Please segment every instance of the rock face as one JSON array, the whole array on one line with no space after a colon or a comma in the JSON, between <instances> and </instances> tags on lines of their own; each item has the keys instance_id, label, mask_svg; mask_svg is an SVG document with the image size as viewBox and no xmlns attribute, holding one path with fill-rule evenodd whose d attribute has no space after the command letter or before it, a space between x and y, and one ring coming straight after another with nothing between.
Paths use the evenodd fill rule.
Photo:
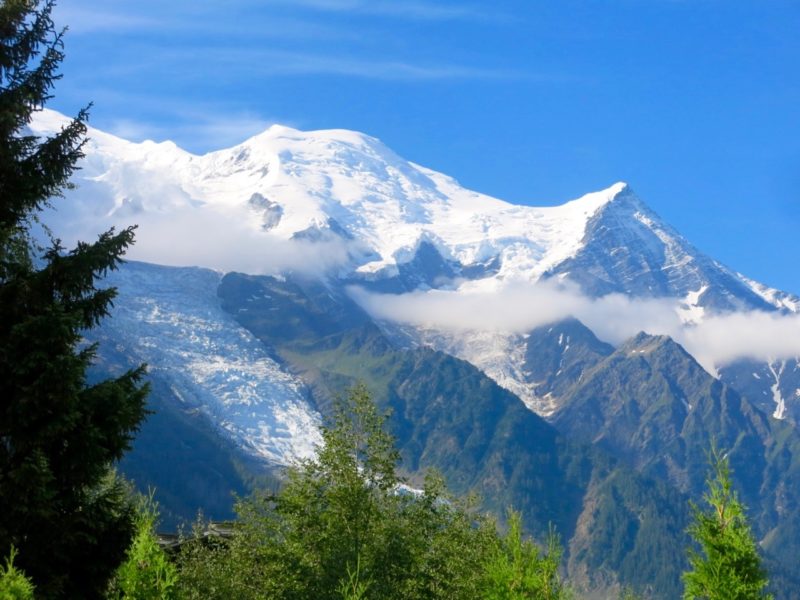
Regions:
<instances>
[{"instance_id":1,"label":"rock face","mask_svg":"<svg viewBox=\"0 0 800 600\"><path fill-rule=\"evenodd\" d=\"M248 201L248 205L256 212L261 215L261 227L264 231L268 231L274 229L278 226L283 215L283 209L279 203L270 200L258 193L254 193Z\"/></svg>"},{"instance_id":2,"label":"rock face","mask_svg":"<svg viewBox=\"0 0 800 600\"><path fill-rule=\"evenodd\" d=\"M720 368L720 378L728 383L764 411L779 419L785 419L797 425L800 421L800 358L791 358L764 362L745 359L738 360Z\"/></svg>"}]
</instances>

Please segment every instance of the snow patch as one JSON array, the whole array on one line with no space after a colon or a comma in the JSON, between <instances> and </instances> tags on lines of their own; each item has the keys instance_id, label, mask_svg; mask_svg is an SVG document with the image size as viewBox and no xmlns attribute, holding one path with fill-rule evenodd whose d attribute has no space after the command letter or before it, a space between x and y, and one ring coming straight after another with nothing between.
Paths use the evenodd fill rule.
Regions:
<instances>
[{"instance_id":1,"label":"snow patch","mask_svg":"<svg viewBox=\"0 0 800 600\"><path fill-rule=\"evenodd\" d=\"M786 410L784 397L783 399L780 389L781 377L786 365L786 360L780 362L780 364L777 371L772 361L768 362L768 367L775 381L771 388L772 393L776 406L773 417L777 419L784 419Z\"/></svg>"},{"instance_id":2,"label":"snow patch","mask_svg":"<svg viewBox=\"0 0 800 600\"><path fill-rule=\"evenodd\" d=\"M700 305L700 298L708 289L709 285L704 285L695 291L688 292L679 305L678 312L682 322L688 325L701 323L705 313L705 308Z\"/></svg>"},{"instance_id":3,"label":"snow patch","mask_svg":"<svg viewBox=\"0 0 800 600\"><path fill-rule=\"evenodd\" d=\"M756 294L768 303L779 309L793 313L800 313L800 299L796 296L767 286L746 277L739 273L734 274L750 289Z\"/></svg>"}]
</instances>

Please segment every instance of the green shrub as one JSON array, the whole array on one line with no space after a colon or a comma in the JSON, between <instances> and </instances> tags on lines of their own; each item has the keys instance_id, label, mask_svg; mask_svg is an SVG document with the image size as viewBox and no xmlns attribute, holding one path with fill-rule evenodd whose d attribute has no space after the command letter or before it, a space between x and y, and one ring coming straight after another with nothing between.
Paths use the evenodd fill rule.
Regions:
<instances>
[{"instance_id":1,"label":"green shrub","mask_svg":"<svg viewBox=\"0 0 800 600\"><path fill-rule=\"evenodd\" d=\"M13 545L4 567L0 567L0 599L5 600L33 600L34 586L24 573L16 568L13 563L17 552Z\"/></svg>"},{"instance_id":2,"label":"green shrub","mask_svg":"<svg viewBox=\"0 0 800 600\"><path fill-rule=\"evenodd\" d=\"M124 563L118 568L112 581L109 595L113 600L171 600L177 597L177 570L160 547L155 532L155 528L158 518L158 508L152 494L140 499L138 514L136 520L136 532Z\"/></svg>"}]
</instances>

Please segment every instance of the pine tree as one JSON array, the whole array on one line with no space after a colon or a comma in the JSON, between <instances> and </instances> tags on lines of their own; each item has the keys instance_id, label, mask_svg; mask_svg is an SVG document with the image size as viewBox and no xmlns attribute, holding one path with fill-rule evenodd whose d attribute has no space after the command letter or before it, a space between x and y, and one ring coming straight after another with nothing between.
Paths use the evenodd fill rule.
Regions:
<instances>
[{"instance_id":1,"label":"pine tree","mask_svg":"<svg viewBox=\"0 0 800 600\"><path fill-rule=\"evenodd\" d=\"M690 548L689 555L690 570L683 575L685 585L684 598L688 600L751 600L772 598L765 590L768 580L762 567L756 544L747 521L744 508L733 489L728 460L714 449L711 456L711 473L707 481L708 490L703 498L709 509L704 511L693 503L694 521L688 530L691 536L700 546L701 552Z\"/></svg>"},{"instance_id":2,"label":"pine tree","mask_svg":"<svg viewBox=\"0 0 800 600\"><path fill-rule=\"evenodd\" d=\"M0 555L8 555L12 546L18 548L20 567L34 580L38 597L100 598L110 575L123 558L133 532L134 511L124 486L108 468L123 455L143 417L146 388L141 382L143 368L135 369L116 379L87 386L86 371L95 354L96 347L83 343L82 332L94 326L106 315L116 291L96 287L97 279L116 266L133 238L133 228L103 233L95 243L81 243L67 252L56 239L41 249L30 232L42 209L69 187L69 178L81 156L86 130L86 109L54 136L41 139L28 133L25 127L49 99L63 57L62 32L55 29L51 16L53 0L4 0L0 6L0 316Z\"/></svg>"}]
</instances>

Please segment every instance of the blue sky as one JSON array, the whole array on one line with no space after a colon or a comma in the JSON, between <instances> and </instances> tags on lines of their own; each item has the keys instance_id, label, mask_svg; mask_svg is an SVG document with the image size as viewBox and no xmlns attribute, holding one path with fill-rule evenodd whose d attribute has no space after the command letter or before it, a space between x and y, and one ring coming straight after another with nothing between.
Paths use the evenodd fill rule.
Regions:
<instances>
[{"instance_id":1,"label":"blue sky","mask_svg":"<svg viewBox=\"0 0 800 600\"><path fill-rule=\"evenodd\" d=\"M465 186L520 204L556 204L625 179L645 201L701 249L727 265L772 286L800 293L800 2L793 0L549 0L452 2L428 0L102 0L61 0L55 19L69 28L63 77L49 106L69 113L93 100L92 125L134 139L170 139L197 153L234 144L276 122L304 129L349 128L375 135L405 158L454 176Z\"/></svg>"}]
</instances>

